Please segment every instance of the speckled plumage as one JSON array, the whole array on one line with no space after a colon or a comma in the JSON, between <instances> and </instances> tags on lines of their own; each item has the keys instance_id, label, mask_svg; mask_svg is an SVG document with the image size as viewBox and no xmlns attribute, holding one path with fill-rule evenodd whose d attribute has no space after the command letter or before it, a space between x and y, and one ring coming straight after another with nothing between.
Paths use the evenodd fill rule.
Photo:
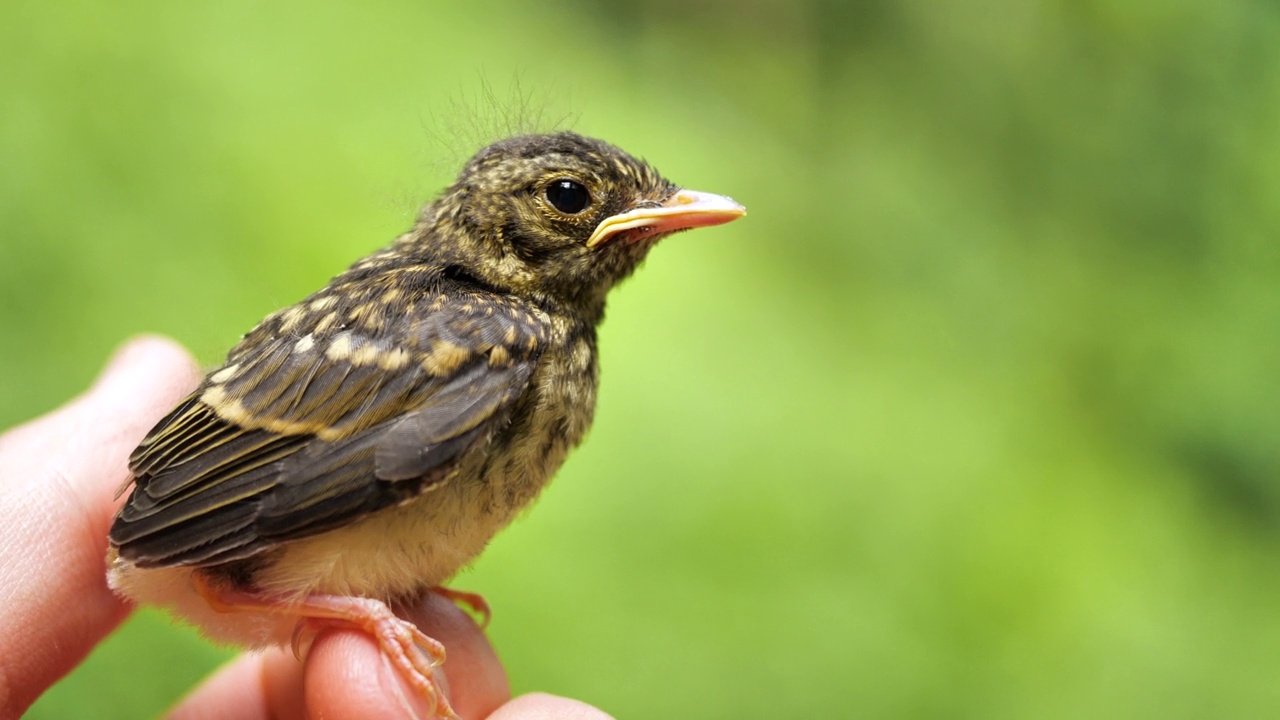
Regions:
<instances>
[{"instance_id":1,"label":"speckled plumage","mask_svg":"<svg viewBox=\"0 0 1280 720\"><path fill-rule=\"evenodd\" d=\"M191 573L212 587L253 593L285 603L311 594L358 595L392 602L443 583L480 552L491 536L536 496L592 423L598 377L596 334L608 290L635 269L655 240L674 230L733 219L737 205L674 217L673 197L691 209L698 205L646 164L601 141L562 133L511 138L480 151L439 199L425 209L413 229L386 248L363 259L302 302L274 313L249 332L200 386L149 433L129 460L135 486L109 532L111 586L135 600L170 606L218 639L253 644L286 642L293 623L286 617L221 617L191 591ZM549 199L551 182L577 182L591 198L582 212L563 212ZM630 213L643 216L597 247L586 242L603 222Z\"/></svg>"}]
</instances>

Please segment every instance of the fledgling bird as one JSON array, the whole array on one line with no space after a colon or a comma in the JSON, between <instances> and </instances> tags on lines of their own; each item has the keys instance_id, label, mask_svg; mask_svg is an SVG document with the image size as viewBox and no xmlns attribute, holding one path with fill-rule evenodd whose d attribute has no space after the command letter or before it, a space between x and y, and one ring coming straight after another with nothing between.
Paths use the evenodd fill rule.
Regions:
<instances>
[{"instance_id":1,"label":"fledgling bird","mask_svg":"<svg viewBox=\"0 0 1280 720\"><path fill-rule=\"evenodd\" d=\"M509 138L480 150L439 198L424 209L414 227L387 247L357 262L307 299L266 317L231 350L224 364L153 428L130 458L132 490L110 529L109 584L134 602L166 606L216 640L257 647L296 641L295 633L337 623L372 633L391 662L448 717L453 712L432 683L432 669L444 659L443 647L391 612L388 606L440 588L542 489L592 423L598 378L596 330L610 289L634 270L657 240L676 231L732 221L746 211L727 197L678 188L647 164L602 141L564 132Z\"/></svg>"}]
</instances>

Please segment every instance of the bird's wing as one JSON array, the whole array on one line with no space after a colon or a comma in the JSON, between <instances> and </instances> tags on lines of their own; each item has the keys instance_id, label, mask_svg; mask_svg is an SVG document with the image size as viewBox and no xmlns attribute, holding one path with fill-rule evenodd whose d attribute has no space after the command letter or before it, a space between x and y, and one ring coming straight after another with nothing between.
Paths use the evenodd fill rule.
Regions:
<instances>
[{"instance_id":1,"label":"bird's wing","mask_svg":"<svg viewBox=\"0 0 1280 720\"><path fill-rule=\"evenodd\" d=\"M122 556L142 566L215 564L252 556L274 542L311 535L416 496L445 479L461 453L502 426L515 399L524 391L548 331L546 317L489 295L427 296L428 307L413 320L397 319L365 303L311 301L321 311L291 310L267 319L230 354L228 362L154 428L129 459L136 486L112 526L110 537ZM341 312L321 312L337 304Z\"/></svg>"}]
</instances>

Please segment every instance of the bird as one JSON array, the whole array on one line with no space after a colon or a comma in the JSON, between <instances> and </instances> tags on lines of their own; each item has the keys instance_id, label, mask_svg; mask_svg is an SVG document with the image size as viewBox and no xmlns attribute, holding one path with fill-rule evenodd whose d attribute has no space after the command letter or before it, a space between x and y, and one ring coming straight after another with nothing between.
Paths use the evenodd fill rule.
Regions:
<instances>
[{"instance_id":1,"label":"bird","mask_svg":"<svg viewBox=\"0 0 1280 720\"><path fill-rule=\"evenodd\" d=\"M412 227L386 247L359 260L304 300L266 316L146 435L129 458L128 495L110 526L106 577L113 591L135 603L161 606L216 641L250 647L297 645L301 636L331 626L355 628L372 635L391 664L446 717L457 717L432 678L446 653L442 645L393 612L394 605L437 591L488 612L481 598L443 587L543 489L592 424L599 380L597 333L610 289L633 272L659 240L682 230L725 223L744 216L746 208L726 196L686 189L666 180L653 166L604 141L565 131L512 136L483 147L463 167L454 182L420 212Z\"/></svg>"}]
</instances>

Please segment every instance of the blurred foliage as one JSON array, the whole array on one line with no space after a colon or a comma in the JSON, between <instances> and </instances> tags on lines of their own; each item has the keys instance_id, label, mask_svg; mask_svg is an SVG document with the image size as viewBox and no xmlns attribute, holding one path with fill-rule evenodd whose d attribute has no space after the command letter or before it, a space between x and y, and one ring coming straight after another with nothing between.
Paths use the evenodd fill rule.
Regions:
<instances>
[{"instance_id":1,"label":"blurred foliage","mask_svg":"<svg viewBox=\"0 0 1280 720\"><path fill-rule=\"evenodd\" d=\"M46 3L18 0L0 12L0 424L14 425L78 392L122 338L146 330L175 336L211 365L258 317L309 292L356 257L390 240L478 144L515 126L563 123L646 156L679 183L735 196L751 209L746 221L671 239L615 297L602 335L604 381L595 431L531 514L503 534L458 585L485 593L497 612L491 631L518 691L538 689L581 697L624 717L1260 717L1280 715L1280 291L1280 8L1259 0L995 0L991 2L571 0L554 3ZM148 612L135 619L29 713L32 718L135 718L159 712L226 655Z\"/></svg>"}]
</instances>

